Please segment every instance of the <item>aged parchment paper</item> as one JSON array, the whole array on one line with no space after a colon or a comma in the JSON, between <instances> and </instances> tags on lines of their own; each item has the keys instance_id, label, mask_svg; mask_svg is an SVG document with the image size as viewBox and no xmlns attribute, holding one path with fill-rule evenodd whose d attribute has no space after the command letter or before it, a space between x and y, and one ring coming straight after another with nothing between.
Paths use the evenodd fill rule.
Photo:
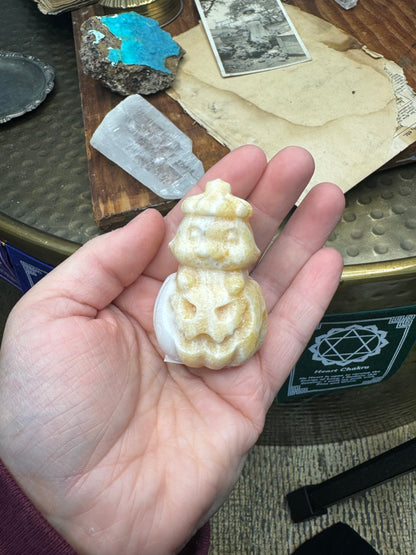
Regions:
<instances>
[{"instance_id":1,"label":"aged parchment paper","mask_svg":"<svg viewBox=\"0 0 416 555\"><path fill-rule=\"evenodd\" d=\"M290 145L299 145L308 149L315 158L316 170L309 188L322 181L336 182L345 192L416 140L416 95L407 84L401 68L396 64L369 50L349 35L325 21L291 6L286 6L289 15L312 57L312 61L267 72L222 78L203 28L199 25L175 38L186 51L176 79L168 93L180 103L184 109L214 137L231 149L247 143L255 144L263 148L269 159L281 148Z\"/></svg>"}]
</instances>

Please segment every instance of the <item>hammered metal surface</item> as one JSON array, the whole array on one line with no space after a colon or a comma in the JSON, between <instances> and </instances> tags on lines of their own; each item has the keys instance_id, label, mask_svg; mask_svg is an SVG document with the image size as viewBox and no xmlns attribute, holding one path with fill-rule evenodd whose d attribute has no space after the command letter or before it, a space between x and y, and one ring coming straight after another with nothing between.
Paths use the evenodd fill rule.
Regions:
<instances>
[{"instance_id":1,"label":"hammered metal surface","mask_svg":"<svg viewBox=\"0 0 416 555\"><path fill-rule=\"evenodd\" d=\"M77 71L70 14L47 16L40 13L35 2L24 0L2 0L2 32L0 36L0 48L36 57L52 66L55 71L55 87L43 104L34 111L15 120L2 124L0 128L0 211L15 219L35 228L81 244L98 233L92 213L85 144Z\"/></svg>"},{"instance_id":2,"label":"hammered metal surface","mask_svg":"<svg viewBox=\"0 0 416 555\"><path fill-rule=\"evenodd\" d=\"M343 256L346 264L358 264L384 261L410 257L416 255L416 165L412 164L376 173L372 175L346 194L346 206L342 219L328 242L329 246L335 247Z\"/></svg>"},{"instance_id":3,"label":"hammered metal surface","mask_svg":"<svg viewBox=\"0 0 416 555\"><path fill-rule=\"evenodd\" d=\"M406 306L416 305L416 275L392 279L382 279L375 281L361 281L357 283L341 284L331 302L329 312L333 313L354 312L383 309Z\"/></svg>"}]
</instances>

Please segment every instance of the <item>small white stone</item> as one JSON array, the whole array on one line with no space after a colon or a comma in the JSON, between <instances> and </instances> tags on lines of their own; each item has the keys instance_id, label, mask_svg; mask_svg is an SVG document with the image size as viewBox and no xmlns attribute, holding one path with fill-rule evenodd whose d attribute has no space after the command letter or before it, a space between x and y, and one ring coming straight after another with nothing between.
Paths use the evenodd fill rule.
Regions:
<instances>
[{"instance_id":1,"label":"small white stone","mask_svg":"<svg viewBox=\"0 0 416 555\"><path fill-rule=\"evenodd\" d=\"M106 115L94 133L90 142L92 146L154 192L159 196L166 199L178 199L183 197L187 192L204 174L204 169L202 163L192 152L192 141L158 110L138 94L128 96Z\"/></svg>"}]
</instances>

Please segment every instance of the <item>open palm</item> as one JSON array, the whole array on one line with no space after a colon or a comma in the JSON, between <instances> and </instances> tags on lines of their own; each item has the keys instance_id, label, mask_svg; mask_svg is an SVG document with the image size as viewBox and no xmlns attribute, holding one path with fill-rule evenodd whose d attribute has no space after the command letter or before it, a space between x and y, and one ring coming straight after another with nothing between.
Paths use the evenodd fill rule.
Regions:
<instances>
[{"instance_id":1,"label":"open palm","mask_svg":"<svg viewBox=\"0 0 416 555\"><path fill-rule=\"evenodd\" d=\"M154 301L163 280L174 271L176 263L166 247L182 217L179 205L164 219L155 210L146 211L123 228L91 240L37 284L14 308L7 324L0 358L0 455L22 488L54 527L80 553L107 555L168 554L177 552L219 506L239 476L246 454L256 441L262 429L267 410L323 314L337 286L342 268L342 259L336 251L322 247L343 210L343 195L337 187L323 183L312 190L252 272L262 288L269 314L268 332L261 350L243 366L222 370L192 369L176 364L165 364L154 335L152 321ZM293 147L283 150L267 164L263 151L253 146L245 146L234 151L209 170L199 184L202 188L209 179L220 178L231 183L233 194L248 199L255 209L251 222L258 246L264 251L313 173L313 161L306 151Z\"/></svg>"}]
</instances>

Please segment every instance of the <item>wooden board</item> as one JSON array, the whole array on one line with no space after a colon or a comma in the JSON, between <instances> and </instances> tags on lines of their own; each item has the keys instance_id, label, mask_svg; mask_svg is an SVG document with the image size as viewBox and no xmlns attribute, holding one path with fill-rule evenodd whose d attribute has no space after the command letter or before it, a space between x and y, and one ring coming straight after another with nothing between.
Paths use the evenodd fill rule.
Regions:
<instances>
[{"instance_id":1,"label":"wooden board","mask_svg":"<svg viewBox=\"0 0 416 555\"><path fill-rule=\"evenodd\" d=\"M81 34L80 29L83 22L90 17L104 15L108 12L101 6L93 5L72 11L74 39L77 58L79 81L86 140L86 145L94 218L99 228L105 230L117 227L124 224L140 211L150 207L158 208L164 214L173 207L176 201L162 199L119 167L90 146L90 138L108 111L114 108L124 97L112 92L96 80L83 73L79 57L80 38ZM203 163L205 170L209 168L228 152L227 148L221 145L183 111L176 102L165 93L162 92L145 97L165 115L193 141L193 152ZM185 0L183 12L174 22L163 28L173 35L178 34L197 24L197 14L192 2Z\"/></svg>"},{"instance_id":2,"label":"wooden board","mask_svg":"<svg viewBox=\"0 0 416 555\"><path fill-rule=\"evenodd\" d=\"M149 207L154 207L166 214L176 202L162 199L90 146L90 138L107 112L116 106L124 97L112 92L97 81L83 74L79 58L80 28L83 22L90 17L109 13L102 6L94 5L72 11L73 27L86 140L86 145L94 218L99 228L105 230L122 225L139 212ZM350 10L344 10L333 0L290 0L286 3L295 5L330 22L356 37L360 42L402 66L410 86L416 90L416 68L415 41L412 31L414 27L415 9L408 0L359 0L358 5ZM193 143L193 152L202 161L205 171L227 153L228 149L216 141L198 124L190 118L178 103L163 92L145 97L179 128L190 137ZM184 0L183 12L170 24L164 27L173 37L196 25L198 21L198 13L192 0ZM412 145L392 161L391 166L414 160L416 148Z\"/></svg>"}]
</instances>

